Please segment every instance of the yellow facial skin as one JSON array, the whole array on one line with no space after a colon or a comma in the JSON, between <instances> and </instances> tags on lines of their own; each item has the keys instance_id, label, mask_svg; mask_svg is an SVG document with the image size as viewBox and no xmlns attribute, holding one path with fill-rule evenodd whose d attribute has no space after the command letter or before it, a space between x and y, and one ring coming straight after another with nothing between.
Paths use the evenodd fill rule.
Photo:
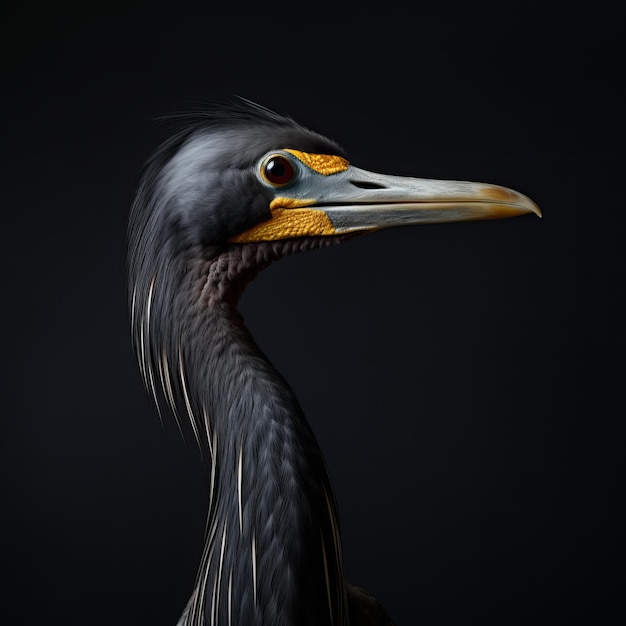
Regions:
<instances>
[{"instance_id":1,"label":"yellow facial skin","mask_svg":"<svg viewBox=\"0 0 626 626\"><path fill-rule=\"evenodd\" d=\"M322 236L335 234L335 228L325 212L317 209L305 208L315 203L315 199L297 199L285 197L277 197L271 203L269 208L272 216L269 220L254 226L229 240L235 243L246 243L262 241L270 241L305 236ZM290 153L309 168L322 175L329 176L346 170L349 165L347 160L339 156L308 153L290 149L283 150Z\"/></svg>"},{"instance_id":2,"label":"yellow facial skin","mask_svg":"<svg viewBox=\"0 0 626 626\"><path fill-rule=\"evenodd\" d=\"M335 155L313 154L290 149L284 150L297 158L308 167L318 173L326 176L341 172L348 169L349 163L346 159Z\"/></svg>"},{"instance_id":3,"label":"yellow facial skin","mask_svg":"<svg viewBox=\"0 0 626 626\"><path fill-rule=\"evenodd\" d=\"M269 241L302 236L331 235L335 233L335 229L327 215L321 210L302 208L283 208L287 206L298 206L299 201L288 198L277 198L269 205L272 216L269 220L255 226L232 238L231 241L237 243L246 243L262 241ZM301 201L301 206L313 204L312 200Z\"/></svg>"}]
</instances>

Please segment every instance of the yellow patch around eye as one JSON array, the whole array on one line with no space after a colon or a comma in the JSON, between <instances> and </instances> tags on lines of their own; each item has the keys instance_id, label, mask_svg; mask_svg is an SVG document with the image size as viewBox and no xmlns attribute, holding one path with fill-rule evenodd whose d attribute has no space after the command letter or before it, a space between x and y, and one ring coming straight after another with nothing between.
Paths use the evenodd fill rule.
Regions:
<instances>
[{"instance_id":1,"label":"yellow patch around eye","mask_svg":"<svg viewBox=\"0 0 626 626\"><path fill-rule=\"evenodd\" d=\"M305 236L316 236L331 235L335 233L335 228L325 212L320 210L307 208L278 208L271 209L272 219L257 225L230 239L233 243L246 243L264 241L270 241ZM283 202L282 207L289 203Z\"/></svg>"},{"instance_id":2,"label":"yellow patch around eye","mask_svg":"<svg viewBox=\"0 0 626 626\"><path fill-rule=\"evenodd\" d=\"M308 153L290 149L284 150L290 153L311 169L323 175L332 175L347 170L349 166L349 162L340 156Z\"/></svg>"}]
</instances>

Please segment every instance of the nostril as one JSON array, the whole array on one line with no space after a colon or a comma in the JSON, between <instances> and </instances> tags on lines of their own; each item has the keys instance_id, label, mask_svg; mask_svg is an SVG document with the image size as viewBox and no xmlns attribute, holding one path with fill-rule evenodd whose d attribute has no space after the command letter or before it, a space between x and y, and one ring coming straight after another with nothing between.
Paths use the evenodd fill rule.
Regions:
<instances>
[{"instance_id":1,"label":"nostril","mask_svg":"<svg viewBox=\"0 0 626 626\"><path fill-rule=\"evenodd\" d=\"M367 181L358 181L350 180L351 184L359 188L366 189L384 189L386 186L375 183Z\"/></svg>"}]
</instances>

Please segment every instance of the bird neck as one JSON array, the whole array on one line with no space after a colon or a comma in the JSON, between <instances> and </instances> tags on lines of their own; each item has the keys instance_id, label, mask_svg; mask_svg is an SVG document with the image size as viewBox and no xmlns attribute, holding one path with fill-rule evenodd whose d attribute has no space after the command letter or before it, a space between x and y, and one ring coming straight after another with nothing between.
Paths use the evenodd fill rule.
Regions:
<instances>
[{"instance_id":1,"label":"bird neck","mask_svg":"<svg viewBox=\"0 0 626 626\"><path fill-rule=\"evenodd\" d=\"M205 439L211 460L207 537L195 588L182 623L189 625L220 624L280 625L346 625L347 604L337 507L322 453L291 389L261 352L235 309L236 296L221 291L220 271L212 264L205 275L199 311L196 299L188 322L182 326L190 336L182 336L178 367L183 400L199 440ZM185 347L195 345L201 337L203 342L200 360Z\"/></svg>"}]
</instances>

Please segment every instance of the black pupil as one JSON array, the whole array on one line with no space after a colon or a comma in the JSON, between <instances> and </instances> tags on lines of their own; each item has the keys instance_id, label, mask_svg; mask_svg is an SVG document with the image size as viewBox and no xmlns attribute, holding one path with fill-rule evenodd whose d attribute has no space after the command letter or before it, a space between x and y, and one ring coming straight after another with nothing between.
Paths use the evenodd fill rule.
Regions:
<instances>
[{"instance_id":1,"label":"black pupil","mask_svg":"<svg viewBox=\"0 0 626 626\"><path fill-rule=\"evenodd\" d=\"M282 157L273 157L266 163L265 170L265 174L267 178L271 183L280 185L285 184L290 180L293 174L293 170L291 165L288 160Z\"/></svg>"}]
</instances>

